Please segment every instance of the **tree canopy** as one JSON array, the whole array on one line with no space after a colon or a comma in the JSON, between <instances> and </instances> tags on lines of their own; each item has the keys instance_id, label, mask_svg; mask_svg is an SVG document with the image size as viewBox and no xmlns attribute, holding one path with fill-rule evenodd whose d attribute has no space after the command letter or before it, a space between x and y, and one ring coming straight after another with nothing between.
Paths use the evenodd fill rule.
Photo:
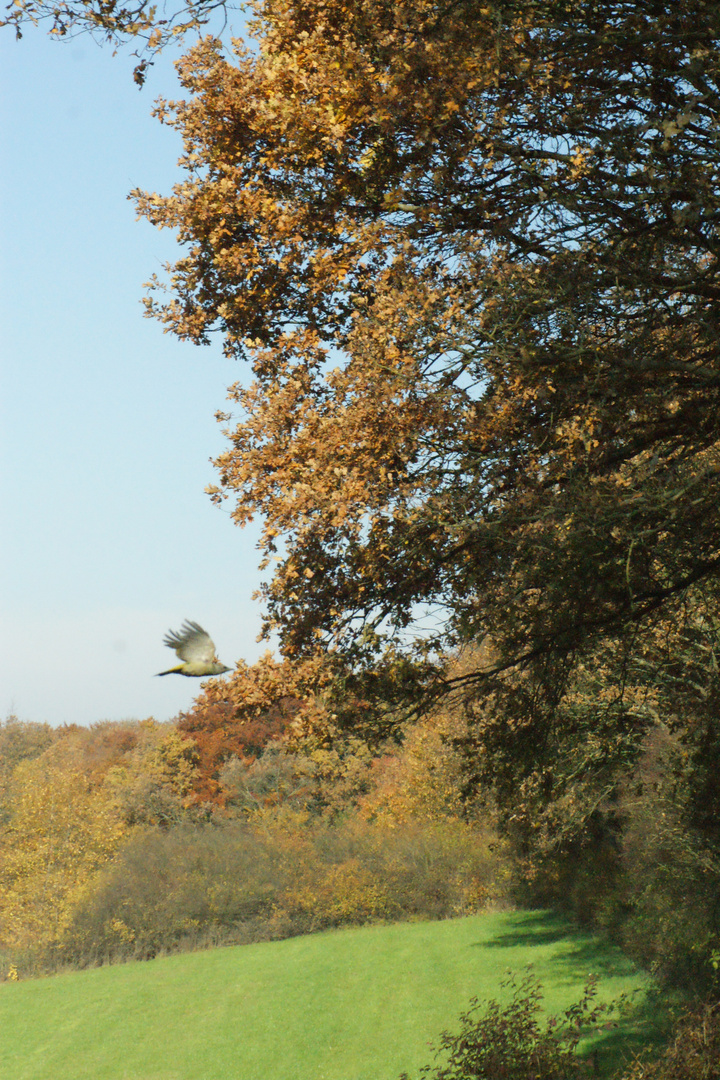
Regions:
<instances>
[{"instance_id":1,"label":"tree canopy","mask_svg":"<svg viewBox=\"0 0 720 1080\"><path fill-rule=\"evenodd\" d=\"M700 877L718 862L718 573L719 420L720 11L706 0L484 2L267 0L256 8L254 52L208 38L189 51L179 68L187 100L158 104L158 116L183 136L185 178L170 195L135 192L139 211L158 226L175 228L187 251L147 298L147 310L180 338L202 343L220 333L227 353L251 369L231 388L227 451L218 458L213 499L232 499L237 523L262 518L266 623L292 663L330 656L356 695L391 671L395 690L410 690L414 663L424 685L437 657L464 653L459 669L438 664L440 690L465 690L472 724L465 741L468 789L491 790L520 851L571 850L580 841L615 858L623 785L647 772L654 739L681 862Z\"/></svg>"},{"instance_id":2,"label":"tree canopy","mask_svg":"<svg viewBox=\"0 0 720 1080\"><path fill-rule=\"evenodd\" d=\"M144 0L131 0L124 4L114 0L10 0L5 7L6 15L0 18L0 27L11 27L19 40L28 27L46 26L50 36L57 39L76 37L87 33L100 43L117 47L129 41L137 46L134 54L138 60L133 77L140 88L144 84L148 68L162 49L172 42L181 40L190 32L200 32L211 20L214 13L221 11L227 15L229 5L223 0L182 0L169 10Z\"/></svg>"},{"instance_id":3,"label":"tree canopy","mask_svg":"<svg viewBox=\"0 0 720 1080\"><path fill-rule=\"evenodd\" d=\"M241 416L219 461L215 498L234 497L237 523L263 516L265 553L276 569L265 591L269 628L279 629L286 654L302 654L319 644L356 656L392 637L405 643L421 616L424 647L443 648L490 638L502 663L573 651L601 635L624 633L718 573L718 248L719 176L718 8L714 3L561 0L526 3L407 3L271 0L258 6L258 52L226 57L219 42L205 39L180 66L188 100L159 106L159 116L183 133L187 177L170 196L137 193L139 211L155 223L175 228L189 250L171 270L171 299L148 299L148 309L181 337L202 343L219 330L229 354L251 363L254 378L231 388Z\"/></svg>"}]
</instances>

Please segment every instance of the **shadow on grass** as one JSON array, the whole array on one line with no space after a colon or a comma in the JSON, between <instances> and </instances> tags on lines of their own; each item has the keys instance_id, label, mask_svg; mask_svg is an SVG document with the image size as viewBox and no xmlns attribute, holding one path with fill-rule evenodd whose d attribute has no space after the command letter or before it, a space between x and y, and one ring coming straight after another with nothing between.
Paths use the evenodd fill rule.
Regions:
<instances>
[{"instance_id":1,"label":"shadow on grass","mask_svg":"<svg viewBox=\"0 0 720 1080\"><path fill-rule=\"evenodd\" d=\"M549 911L532 911L518 918L512 928L492 939L475 943L477 947L513 950L555 945L564 941L565 948L542 956L543 982L556 985L560 983L577 984L586 981L591 974L600 978L631 977L639 971L631 960L616 947L592 935L579 931L560 915ZM640 990L628 996L619 1013L609 1020L606 1026L586 1039L579 1053L592 1061L592 1074L600 1080L606 1080L617 1075L639 1053L661 1047L666 1040L671 1026L672 1006L678 1002L651 986L646 991Z\"/></svg>"},{"instance_id":2,"label":"shadow on grass","mask_svg":"<svg viewBox=\"0 0 720 1080\"><path fill-rule=\"evenodd\" d=\"M543 910L530 912L515 917L513 929L488 940L476 942L474 946L485 948L529 948L552 944L572 936L574 930L566 920L552 912Z\"/></svg>"},{"instance_id":3,"label":"shadow on grass","mask_svg":"<svg viewBox=\"0 0 720 1080\"><path fill-rule=\"evenodd\" d=\"M541 961L544 968L551 971L554 982L574 983L585 980L591 973L601 978L618 977L632 977L638 970L635 964L616 946L592 934L579 930L558 914L545 910L526 913L517 919L513 928L494 938L476 944L485 948L506 949L530 949L564 942L566 947L543 954Z\"/></svg>"},{"instance_id":4,"label":"shadow on grass","mask_svg":"<svg viewBox=\"0 0 720 1080\"><path fill-rule=\"evenodd\" d=\"M630 1001L619 1018L615 1021L611 1030L601 1031L587 1041L580 1051L581 1056L593 1060L595 1075L601 1080L609 1080L613 1077L621 1076L623 1071L638 1054L659 1052L666 1043L671 1032L674 1008L679 1003L675 997L652 990L648 995L638 995L634 1002Z\"/></svg>"},{"instance_id":5,"label":"shadow on grass","mask_svg":"<svg viewBox=\"0 0 720 1080\"><path fill-rule=\"evenodd\" d=\"M603 1034L593 1042L592 1047L579 1050L579 1056L592 1064L592 1074L600 1080L614 1080L621 1077L636 1056L642 1052L643 1054L655 1047L659 1049L663 1042L661 1034L649 1026L646 1032L631 1032L620 1030L607 1034Z\"/></svg>"}]
</instances>

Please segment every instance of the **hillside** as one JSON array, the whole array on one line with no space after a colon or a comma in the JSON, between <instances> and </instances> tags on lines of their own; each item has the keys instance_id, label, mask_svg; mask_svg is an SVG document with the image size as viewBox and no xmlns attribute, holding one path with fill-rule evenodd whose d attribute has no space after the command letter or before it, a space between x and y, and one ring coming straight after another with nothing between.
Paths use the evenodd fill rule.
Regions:
<instances>
[{"instance_id":1,"label":"hillside","mask_svg":"<svg viewBox=\"0 0 720 1080\"><path fill-rule=\"evenodd\" d=\"M501 981L509 969L522 970L529 962L546 989L547 1011L557 1013L578 997L589 972L599 974L602 999L633 991L639 1018L648 981L621 954L589 936L576 934L558 917L542 912L501 912L439 922L409 923L342 930L287 940L164 957L145 963L131 963L0 986L0 1055L4 1080L396 1080L402 1069L413 1073L432 1058L431 1043L443 1028L452 1027L472 996L502 999ZM617 1031L602 1044L601 1059L614 1058L619 1048ZM633 1037L633 1025L628 1022L620 1039Z\"/></svg>"}]
</instances>

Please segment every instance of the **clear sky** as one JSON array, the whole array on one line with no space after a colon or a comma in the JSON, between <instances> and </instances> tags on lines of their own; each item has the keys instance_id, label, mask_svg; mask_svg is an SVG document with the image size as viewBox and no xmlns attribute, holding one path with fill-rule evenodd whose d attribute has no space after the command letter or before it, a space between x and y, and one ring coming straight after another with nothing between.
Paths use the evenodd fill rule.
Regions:
<instances>
[{"instance_id":1,"label":"clear sky","mask_svg":"<svg viewBox=\"0 0 720 1080\"><path fill-rule=\"evenodd\" d=\"M179 342L141 312L142 283L178 252L171 234L136 221L127 194L134 186L166 193L178 179L179 138L149 115L155 96L180 97L170 57L164 57L140 92L132 80L133 60L81 37L69 42L51 42L41 29L29 30L19 43L8 28L0 29L1 130L0 417L2 527L0 557L0 720L15 712L21 719L59 724L146 717L170 718L191 704L200 680L153 677L175 659L161 638L188 617L208 629L225 664L255 659L266 646L257 644L261 608L250 597L259 582L255 532L234 527L227 510L214 507L202 489L216 478L209 459L225 446L214 412L226 407L226 387L243 373L216 345L203 349Z\"/></svg>"}]
</instances>

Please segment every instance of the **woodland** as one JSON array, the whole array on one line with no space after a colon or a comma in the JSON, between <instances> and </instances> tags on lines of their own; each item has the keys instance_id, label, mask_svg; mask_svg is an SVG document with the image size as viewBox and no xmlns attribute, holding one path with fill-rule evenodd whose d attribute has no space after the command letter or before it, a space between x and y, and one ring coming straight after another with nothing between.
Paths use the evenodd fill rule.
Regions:
<instances>
[{"instance_id":1,"label":"woodland","mask_svg":"<svg viewBox=\"0 0 720 1080\"><path fill-rule=\"evenodd\" d=\"M230 504L236 524L261 520L265 630L279 641L279 653L205 684L190 710L168 726L153 721L58 730L10 719L0 728L2 843L0 888L5 977L207 944L277 937L377 919L442 918L505 902L556 907L605 933L662 982L685 988L693 1003L663 1064L637 1066L636 1077L716 1077L720 1034L720 684L718 670L720 535L720 8L708 0L539 0L496 3L485 0L257 0L248 43L201 36L178 63L185 99L155 103L157 118L183 135L182 177L171 193L133 192L139 215L177 234L185 253L148 289L146 313L180 338L202 345L217 335L243 372L218 418L228 438L209 497ZM198 30L215 5L191 4L164 21L148 6L20 0L5 17L18 31L38 20L58 35L84 32L137 44L136 81L151 80L152 54L171 36ZM482 1076L459 1058L453 1077Z\"/></svg>"}]
</instances>

